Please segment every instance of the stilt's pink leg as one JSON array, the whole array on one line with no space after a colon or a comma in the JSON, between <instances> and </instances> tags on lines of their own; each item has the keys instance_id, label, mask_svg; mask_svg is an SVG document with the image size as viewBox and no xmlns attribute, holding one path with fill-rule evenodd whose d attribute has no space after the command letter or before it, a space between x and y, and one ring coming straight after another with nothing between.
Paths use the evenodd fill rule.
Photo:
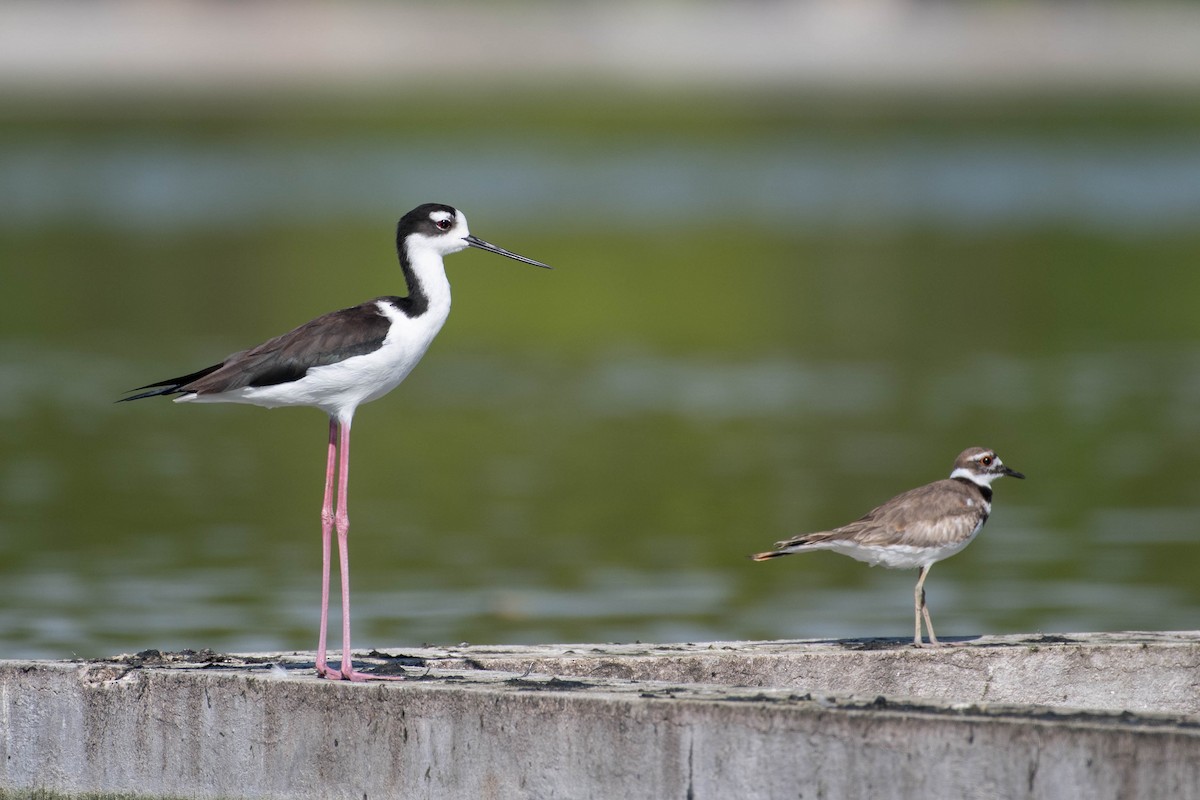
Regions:
<instances>
[{"instance_id":1,"label":"stilt's pink leg","mask_svg":"<svg viewBox=\"0 0 1200 800\"><path fill-rule=\"evenodd\" d=\"M322 524L322 594L318 651L315 665L318 676L325 677L328 672L326 664L331 555L332 533L334 526L334 509L333 505L335 473L337 462L338 439L339 427L335 419L331 417L329 431L326 480L321 518Z\"/></svg>"},{"instance_id":2,"label":"stilt's pink leg","mask_svg":"<svg viewBox=\"0 0 1200 800\"><path fill-rule=\"evenodd\" d=\"M341 667L341 676L348 680L364 680L366 676L353 671L351 656L350 597L349 578L348 543L349 520L348 515L348 480L351 424L347 421L340 424L340 455L337 508L335 518L335 525L338 536L338 548L340 567L342 618L342 633L343 655Z\"/></svg>"},{"instance_id":3,"label":"stilt's pink leg","mask_svg":"<svg viewBox=\"0 0 1200 800\"><path fill-rule=\"evenodd\" d=\"M327 468L327 485L322 518L323 524L323 547L322 624L317 665L318 675L329 679L357 681L374 680L401 680L401 676L377 676L355 671L352 664L348 543L349 522L348 511L348 484L351 424L349 420L337 422L331 419L329 460ZM335 528L338 535L338 551L340 566L343 658L339 671L329 670L325 663L330 571L331 530ZM337 502L335 511L332 505L332 477L337 450Z\"/></svg>"}]
</instances>

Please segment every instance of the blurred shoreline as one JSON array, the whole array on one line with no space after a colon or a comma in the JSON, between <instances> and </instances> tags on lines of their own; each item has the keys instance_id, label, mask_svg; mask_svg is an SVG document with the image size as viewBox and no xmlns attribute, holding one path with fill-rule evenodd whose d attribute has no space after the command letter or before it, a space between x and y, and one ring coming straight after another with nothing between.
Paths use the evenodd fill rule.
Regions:
<instances>
[{"instance_id":1,"label":"blurred shoreline","mask_svg":"<svg viewBox=\"0 0 1200 800\"><path fill-rule=\"evenodd\" d=\"M82 3L19 2L0 5L0 93L46 99L161 91L198 95L306 91L363 91L365 87L443 92L507 84L546 88L612 84L650 89L771 87L823 91L908 91L934 93L1193 91L1200 85L1200 6L1178 4L923 3L887 0L861 2L432 4L280 2L223 3L123 0Z\"/></svg>"}]
</instances>

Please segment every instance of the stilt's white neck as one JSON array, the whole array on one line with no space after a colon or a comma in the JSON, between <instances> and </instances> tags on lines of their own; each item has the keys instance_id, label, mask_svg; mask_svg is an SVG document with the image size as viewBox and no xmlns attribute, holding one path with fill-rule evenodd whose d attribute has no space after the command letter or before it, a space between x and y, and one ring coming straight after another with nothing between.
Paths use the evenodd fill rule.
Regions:
<instances>
[{"instance_id":1,"label":"stilt's white neck","mask_svg":"<svg viewBox=\"0 0 1200 800\"><path fill-rule=\"evenodd\" d=\"M426 247L406 247L408 252L401 254L401 266L404 271L410 294L414 299L413 310L417 316L429 315L444 321L449 312L451 301L451 291L441 254Z\"/></svg>"}]
</instances>

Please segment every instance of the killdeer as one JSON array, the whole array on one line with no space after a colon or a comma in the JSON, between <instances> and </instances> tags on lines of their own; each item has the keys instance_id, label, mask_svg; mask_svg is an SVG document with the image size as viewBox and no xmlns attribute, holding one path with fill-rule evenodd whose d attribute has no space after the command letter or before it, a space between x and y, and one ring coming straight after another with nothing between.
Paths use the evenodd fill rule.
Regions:
<instances>
[{"instance_id":1,"label":"killdeer","mask_svg":"<svg viewBox=\"0 0 1200 800\"><path fill-rule=\"evenodd\" d=\"M930 645L939 646L925 601L923 585L932 565L963 550L981 530L991 512L992 482L1005 475L1023 479L1024 475L1005 466L993 450L972 446L957 457L949 478L921 486L898 495L852 523L832 530L799 535L775 544L775 550L751 555L752 560L761 561L791 554L820 550L832 550L869 564L899 569L919 568L919 575L914 594L915 633L913 646L922 647L922 617L928 631Z\"/></svg>"},{"instance_id":2,"label":"killdeer","mask_svg":"<svg viewBox=\"0 0 1200 800\"><path fill-rule=\"evenodd\" d=\"M442 258L471 246L549 270L549 266L498 247L469 234L465 215L451 206L431 203L418 206L398 220L396 243L400 265L409 292L406 297L385 296L317 318L289 332L254 347L230 355L221 362L192 373L139 387L126 401L158 396L174 396L176 402L241 403L266 407L313 406L329 415L326 479L322 515L322 605L316 671L320 677L358 681L371 677L353 669L351 658L349 588L347 494L351 421L358 405L379 398L399 385L418 363L447 318L451 303L450 288ZM341 587L343 661L337 671L326 664L332 529L337 528ZM334 505L335 479L337 496L336 511Z\"/></svg>"}]
</instances>

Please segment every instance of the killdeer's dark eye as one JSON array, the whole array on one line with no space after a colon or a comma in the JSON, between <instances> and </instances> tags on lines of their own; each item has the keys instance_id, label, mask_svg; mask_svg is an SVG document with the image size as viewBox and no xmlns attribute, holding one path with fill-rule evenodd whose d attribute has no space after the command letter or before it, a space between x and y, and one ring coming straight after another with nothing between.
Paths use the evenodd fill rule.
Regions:
<instances>
[{"instance_id":1,"label":"killdeer's dark eye","mask_svg":"<svg viewBox=\"0 0 1200 800\"><path fill-rule=\"evenodd\" d=\"M435 221L436 226L441 230L446 230L450 229L452 223L449 219L443 218Z\"/></svg>"},{"instance_id":2,"label":"killdeer's dark eye","mask_svg":"<svg viewBox=\"0 0 1200 800\"><path fill-rule=\"evenodd\" d=\"M993 458L990 456L985 456L980 459L981 463L985 466L990 466L993 462Z\"/></svg>"}]
</instances>

